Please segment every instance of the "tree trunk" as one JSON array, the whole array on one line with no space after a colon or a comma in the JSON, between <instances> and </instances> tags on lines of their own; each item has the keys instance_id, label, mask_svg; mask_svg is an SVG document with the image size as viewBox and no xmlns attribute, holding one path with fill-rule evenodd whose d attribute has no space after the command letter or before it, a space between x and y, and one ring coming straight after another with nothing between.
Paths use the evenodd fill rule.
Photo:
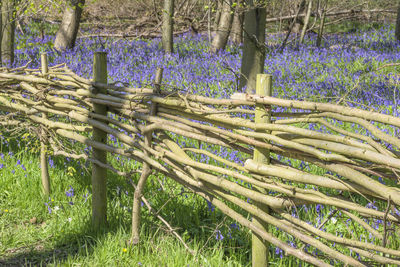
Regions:
<instances>
[{"instance_id":1,"label":"tree trunk","mask_svg":"<svg viewBox=\"0 0 400 267\"><path fill-rule=\"evenodd\" d=\"M304 23L300 17L298 15L295 20L294 28L293 26L292 32L297 34L300 33L300 30L304 24ZM306 2L307 1L303 0L300 4L298 8L298 14L299 14L303 13L305 9Z\"/></svg>"},{"instance_id":2,"label":"tree trunk","mask_svg":"<svg viewBox=\"0 0 400 267\"><path fill-rule=\"evenodd\" d=\"M2 18L3 17L1 13L3 12L1 12L0 13L0 67L2 64L2 56L1 41L3 38L3 33ZM1 5L1 0L0 0L0 11L1 11L1 9L2 8Z\"/></svg>"},{"instance_id":3,"label":"tree trunk","mask_svg":"<svg viewBox=\"0 0 400 267\"><path fill-rule=\"evenodd\" d=\"M223 4L223 8L217 31L212 42L211 47L211 53L215 53L219 50L224 49L227 43L232 23L233 17L233 15L231 11L232 1L233 0L224 0Z\"/></svg>"},{"instance_id":4,"label":"tree trunk","mask_svg":"<svg viewBox=\"0 0 400 267\"><path fill-rule=\"evenodd\" d=\"M79 27L82 12L84 4L85 4L85 0L70 0L67 1L63 16L62 22L58 31L55 39L54 46L57 50L62 51L73 48L74 47Z\"/></svg>"},{"instance_id":5,"label":"tree trunk","mask_svg":"<svg viewBox=\"0 0 400 267\"><path fill-rule=\"evenodd\" d=\"M162 21L162 42L165 53L173 53L173 28L174 4L174 0L164 0L164 5Z\"/></svg>"},{"instance_id":6,"label":"tree trunk","mask_svg":"<svg viewBox=\"0 0 400 267\"><path fill-rule=\"evenodd\" d=\"M211 15L212 11L211 4L211 0L208 0L208 4L207 17L207 29L208 41L210 44L211 40Z\"/></svg>"},{"instance_id":7,"label":"tree trunk","mask_svg":"<svg viewBox=\"0 0 400 267\"><path fill-rule=\"evenodd\" d=\"M231 34L232 42L238 45L242 43L243 39L243 25L244 15L241 9L242 1L244 0L237 0L236 3L235 11L233 20L232 25Z\"/></svg>"},{"instance_id":8,"label":"tree trunk","mask_svg":"<svg viewBox=\"0 0 400 267\"><path fill-rule=\"evenodd\" d=\"M313 0L309 0L308 8L307 11L306 16L304 20L304 24L302 29L299 42L300 44L303 43L304 39L307 29L309 22L312 9L312 6Z\"/></svg>"},{"instance_id":9,"label":"tree trunk","mask_svg":"<svg viewBox=\"0 0 400 267\"><path fill-rule=\"evenodd\" d=\"M243 88L247 87L246 92L254 94L256 87L256 78L257 74L263 73L265 57L265 37L266 15L266 7L258 8L254 7L253 0L245 0L246 3L249 10L245 12L244 19L244 36L243 53L241 65L241 74L239 88Z\"/></svg>"},{"instance_id":10,"label":"tree trunk","mask_svg":"<svg viewBox=\"0 0 400 267\"><path fill-rule=\"evenodd\" d=\"M306 2L306 0L302 0L302 1L291 24L289 26L288 30L280 48L279 51L282 53L286 45L290 35L292 31L294 31L295 26L298 19L298 17L302 9L302 6L304 6Z\"/></svg>"},{"instance_id":11,"label":"tree trunk","mask_svg":"<svg viewBox=\"0 0 400 267\"><path fill-rule=\"evenodd\" d=\"M399 0L397 14L396 26L395 33L396 39L400 41L400 2Z\"/></svg>"},{"instance_id":12,"label":"tree trunk","mask_svg":"<svg viewBox=\"0 0 400 267\"><path fill-rule=\"evenodd\" d=\"M327 0L325 0L325 2L320 15L321 15L320 22L316 44L317 47L321 47L320 46L322 42L323 30L324 30L325 18L326 14Z\"/></svg>"},{"instance_id":13,"label":"tree trunk","mask_svg":"<svg viewBox=\"0 0 400 267\"><path fill-rule=\"evenodd\" d=\"M254 0L245 0L247 10L244 16L244 37L243 52L241 66L241 74L239 86L241 88L246 87L246 92L250 94L261 93L256 91L257 79L257 75L263 73L264 69L265 55L265 42L266 12L266 7L255 6ZM269 245L261 238L253 233L252 236L252 266L256 267L269 266L268 262L269 256ZM258 218L255 215L251 221L260 229L268 233L268 225L264 223ZM263 211L268 212L268 207L257 203L255 204Z\"/></svg>"},{"instance_id":14,"label":"tree trunk","mask_svg":"<svg viewBox=\"0 0 400 267\"><path fill-rule=\"evenodd\" d=\"M213 31L216 32L218 28L219 23L222 11L221 13L222 6L221 1L222 0L217 0L215 4L215 8L216 12L213 24Z\"/></svg>"},{"instance_id":15,"label":"tree trunk","mask_svg":"<svg viewBox=\"0 0 400 267\"><path fill-rule=\"evenodd\" d=\"M1 57L3 65L9 64L12 65L14 61L14 55L15 33L15 0L5 0L1 1L1 5L2 4L1 8L1 12L2 16L1 17L2 25L1 30L2 34L1 43Z\"/></svg>"}]
</instances>

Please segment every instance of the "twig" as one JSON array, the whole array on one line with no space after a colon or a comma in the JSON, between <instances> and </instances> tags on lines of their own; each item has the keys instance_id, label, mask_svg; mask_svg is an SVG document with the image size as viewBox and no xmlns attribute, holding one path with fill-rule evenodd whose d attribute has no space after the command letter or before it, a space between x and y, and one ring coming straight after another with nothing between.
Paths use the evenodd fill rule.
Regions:
<instances>
[{"instance_id":1,"label":"twig","mask_svg":"<svg viewBox=\"0 0 400 267\"><path fill-rule=\"evenodd\" d=\"M141 198L141 199L146 206L150 212L152 214L164 224L169 230L183 245L188 252L194 256L200 253L200 251L197 252L197 253L190 248L185 242L182 238L171 226L162 216L158 214L158 212L153 209L147 200L143 195ZM129 181L132 186L136 189L136 186L131 179Z\"/></svg>"}]
</instances>

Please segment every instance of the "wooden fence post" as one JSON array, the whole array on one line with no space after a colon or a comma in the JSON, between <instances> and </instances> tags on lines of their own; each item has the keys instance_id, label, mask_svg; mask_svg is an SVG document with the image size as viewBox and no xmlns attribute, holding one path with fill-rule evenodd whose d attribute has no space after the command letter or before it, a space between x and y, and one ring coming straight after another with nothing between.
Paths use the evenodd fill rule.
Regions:
<instances>
[{"instance_id":1,"label":"wooden fence post","mask_svg":"<svg viewBox=\"0 0 400 267\"><path fill-rule=\"evenodd\" d=\"M41 142L40 156L40 160L41 176L43 191L45 195L49 195L51 191L50 186L50 179L48 169L48 162L46 152L47 148L46 141L45 143L46 138L45 137L46 133L43 129L41 132L40 144ZM43 76L46 76L48 72L48 60L47 53L42 53L41 56L41 71ZM47 119L47 115L46 113L42 113L42 117L43 119Z\"/></svg>"},{"instance_id":2,"label":"wooden fence post","mask_svg":"<svg viewBox=\"0 0 400 267\"><path fill-rule=\"evenodd\" d=\"M92 164L92 220L93 226L95 230L98 230L107 223L107 195L106 193L107 169L94 164ZM107 84L107 52L97 52L94 54L93 73L93 81L96 83L100 83ZM107 133L97 128L93 128L93 140L99 142L106 144L107 142ZM105 164L107 163L107 153L101 149L92 148L92 157L97 160ZM93 112L97 114L107 116L107 106L99 104L94 104ZM99 90L98 93L107 94L107 89L104 88Z\"/></svg>"},{"instance_id":3,"label":"wooden fence post","mask_svg":"<svg viewBox=\"0 0 400 267\"><path fill-rule=\"evenodd\" d=\"M259 237L253 233L252 238L252 267L261 267L268 266L269 252L269 244ZM258 74L256 84L256 94L260 96L272 96L272 76L267 74ZM255 111L255 121L256 125L263 123L271 123L271 108L262 104L256 104ZM255 148L253 157L254 161L265 164L270 164L270 151L266 149ZM255 216L253 218L253 222L256 226L265 231L268 231L268 225ZM256 203L259 208L266 212L270 211L267 206ZM261 190L257 188L256 189L266 193L265 190ZM257 126L256 127L256 131L258 131Z\"/></svg>"},{"instance_id":4,"label":"wooden fence post","mask_svg":"<svg viewBox=\"0 0 400 267\"><path fill-rule=\"evenodd\" d=\"M148 178L151 173L151 168L149 164L145 162L143 162L142 172L136 187L134 194L133 204L132 211L132 231L131 235L130 244L135 245L139 244L140 236L141 202L141 197L143 196L143 192L146 182ZM155 94L160 93L161 84L163 72L163 68L157 68L157 70L154 82L154 89ZM145 145L151 147L152 141L152 132L148 132L144 137ZM150 115L152 116L156 115L157 111L157 103L151 103L150 110ZM148 151L144 151L145 155L148 155Z\"/></svg>"}]
</instances>

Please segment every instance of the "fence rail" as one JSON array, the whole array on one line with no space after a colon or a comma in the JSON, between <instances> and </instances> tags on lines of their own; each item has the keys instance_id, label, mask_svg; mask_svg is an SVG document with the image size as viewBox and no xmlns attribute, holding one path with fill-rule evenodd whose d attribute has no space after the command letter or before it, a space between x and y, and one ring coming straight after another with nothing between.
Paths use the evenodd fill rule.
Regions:
<instances>
[{"instance_id":1,"label":"fence rail","mask_svg":"<svg viewBox=\"0 0 400 267\"><path fill-rule=\"evenodd\" d=\"M43 70L20 68L3 71L0 75L0 127L5 131L29 130L38 135L43 144L50 147L53 154L88 160L95 166L115 172L120 175L129 175L106 163L103 152L121 155L144 164L135 190L132 225L132 243L137 243L140 223L140 201L147 178L152 170L162 173L206 199L221 211L251 230L258 238L282 249L287 253L317 266L329 266L327 259L354 266L366 266L371 263L400 265L400 253L394 240L400 221L400 192L398 185L400 174L400 139L396 135L400 127L400 118L364 110L329 104L287 100L261 95L234 94L230 99L216 99L174 91L160 90L160 78L154 88L131 88L106 84L106 77L99 77L93 82L76 75L63 64ZM323 229L328 220L339 213L354 224L372 234L377 241L361 241L357 235L340 237ZM297 206L316 210L318 205L328 206L332 210L325 221L316 226L309 223L297 213ZM295 248L263 228L262 224L277 228L305 245ZM99 188L93 195L104 201L105 178L93 171L92 183ZM93 203L93 219L99 225L106 220L104 202ZM71 142L80 143L102 153L96 152L89 156ZM117 146L104 139L105 135L114 136L122 146ZM321 255L312 255L303 248L307 245L319 250ZM227 153L214 154L207 147L223 147ZM241 154L244 162L234 160L232 154ZM257 109L264 114L258 118L272 118L262 121L256 118ZM198 161L201 155L209 158L213 163ZM381 202L376 208L361 203ZM254 150L267 158L253 158ZM243 210L257 220L250 220L243 216ZM381 222L381 226L375 230L371 222ZM233 209L228 203L234 204L238 209ZM360 254L360 261L352 251Z\"/></svg>"}]
</instances>

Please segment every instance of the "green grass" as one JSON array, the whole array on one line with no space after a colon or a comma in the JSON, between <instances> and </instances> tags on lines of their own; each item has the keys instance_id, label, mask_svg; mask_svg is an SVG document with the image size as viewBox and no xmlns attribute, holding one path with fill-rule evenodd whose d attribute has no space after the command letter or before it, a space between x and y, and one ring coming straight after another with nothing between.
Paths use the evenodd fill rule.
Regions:
<instances>
[{"instance_id":1,"label":"green grass","mask_svg":"<svg viewBox=\"0 0 400 267\"><path fill-rule=\"evenodd\" d=\"M109 173L108 188L108 227L99 233L92 232L91 226L90 175L79 162L65 162L60 158L55 159L54 168L50 168L52 191L51 198L44 196L41 192L39 160L36 154L22 153L10 156L7 149L3 148L4 157L0 161L3 166L0 170L0 241L0 265L21 265L102 266L183 266L247 266L249 257L248 231L231 231L232 241L226 236L223 241L217 241L215 231L226 229L228 222L219 212L209 210L204 200L178 188L176 184L156 176L151 177L145 196L154 195L149 200L154 208L158 210L163 206L159 213L169 222L197 254L193 256L184 247L162 224L143 207L141 245L130 249L126 242L130 239L131 210L133 191L131 185L125 179ZM75 195L69 198L66 193L72 186ZM134 161L123 163L135 165ZM163 183L163 190L159 183ZM177 189L181 193L176 195ZM52 209L50 214L48 208Z\"/></svg>"}]
</instances>

